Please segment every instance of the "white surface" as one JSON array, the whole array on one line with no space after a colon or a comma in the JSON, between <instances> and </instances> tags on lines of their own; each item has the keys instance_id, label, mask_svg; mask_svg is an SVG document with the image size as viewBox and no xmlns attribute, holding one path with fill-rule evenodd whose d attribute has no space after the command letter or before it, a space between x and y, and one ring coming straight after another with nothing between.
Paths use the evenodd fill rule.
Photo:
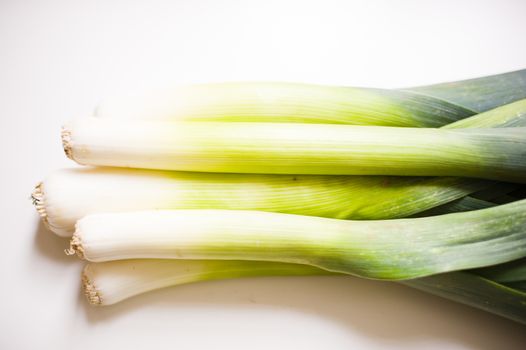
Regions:
<instances>
[{"instance_id":1,"label":"white surface","mask_svg":"<svg viewBox=\"0 0 526 350\"><path fill-rule=\"evenodd\" d=\"M3 224L0 261L1 284L0 349L100 349L111 348L248 349L523 349L526 343L524 327L483 312L436 298L398 285L347 278L273 278L217 282L185 286L159 291L107 308L89 308L79 293L80 262L61 253L67 243L39 227L28 197L33 185L52 169L70 165L62 153L58 135L61 123L69 118L90 113L101 97L124 90L192 82L231 80L284 80L384 87L397 87L466 78L526 68L525 24L526 2L522 1L208 1L29 1L1 0L0 5L0 84L1 220Z\"/></svg>"}]
</instances>

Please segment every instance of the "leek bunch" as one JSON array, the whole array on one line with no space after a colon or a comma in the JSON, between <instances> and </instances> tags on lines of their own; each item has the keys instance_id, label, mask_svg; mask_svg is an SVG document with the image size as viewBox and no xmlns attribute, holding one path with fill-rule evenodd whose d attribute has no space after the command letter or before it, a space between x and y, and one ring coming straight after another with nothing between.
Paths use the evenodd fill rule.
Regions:
<instances>
[{"instance_id":1,"label":"leek bunch","mask_svg":"<svg viewBox=\"0 0 526 350\"><path fill-rule=\"evenodd\" d=\"M234 83L199 85L135 96L114 98L101 102L94 116L67 123L61 134L66 155L80 164L97 167L59 170L37 185L32 196L38 212L51 230L72 240L66 252L90 261L83 273L83 285L90 304L108 305L153 289L197 281L248 276L297 275L346 275L395 281L521 322L526 323L526 198L523 185L526 181L526 70L483 78L400 90L390 90L279 83Z\"/></svg>"}]
</instances>

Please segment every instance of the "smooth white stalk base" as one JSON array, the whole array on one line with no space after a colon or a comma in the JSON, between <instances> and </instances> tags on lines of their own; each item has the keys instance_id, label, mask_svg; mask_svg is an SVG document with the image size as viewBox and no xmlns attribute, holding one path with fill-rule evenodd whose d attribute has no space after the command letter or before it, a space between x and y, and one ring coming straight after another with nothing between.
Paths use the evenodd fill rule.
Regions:
<instances>
[{"instance_id":1,"label":"smooth white stalk base","mask_svg":"<svg viewBox=\"0 0 526 350\"><path fill-rule=\"evenodd\" d=\"M95 305L110 305L142 293L166 287L201 281L242 277L273 276L326 275L330 275L330 272L305 265L254 261L188 260L137 259L87 264L82 273L82 280L85 294L90 304Z\"/></svg>"},{"instance_id":2,"label":"smooth white stalk base","mask_svg":"<svg viewBox=\"0 0 526 350\"><path fill-rule=\"evenodd\" d=\"M184 180L179 183L162 172L137 171L106 168L102 169L72 168L58 170L49 175L45 180L37 185L32 195L34 205L46 225L56 234L63 237L71 237L74 231L74 225L76 221L86 215L98 212L111 212L161 208L172 208L172 203L177 203L179 199L178 194L184 192Z\"/></svg>"},{"instance_id":3,"label":"smooth white stalk base","mask_svg":"<svg viewBox=\"0 0 526 350\"><path fill-rule=\"evenodd\" d=\"M157 171L115 168L84 168L56 170L37 186L32 196L37 210L51 230L61 236L67 237L73 234L76 221L87 215L102 212L118 212L163 209L214 209L257 210L346 219L351 218L356 219L389 218L405 216L454 200L486 186L487 182L468 179L438 178L425 179L357 176L274 175L200 173Z\"/></svg>"}]
</instances>

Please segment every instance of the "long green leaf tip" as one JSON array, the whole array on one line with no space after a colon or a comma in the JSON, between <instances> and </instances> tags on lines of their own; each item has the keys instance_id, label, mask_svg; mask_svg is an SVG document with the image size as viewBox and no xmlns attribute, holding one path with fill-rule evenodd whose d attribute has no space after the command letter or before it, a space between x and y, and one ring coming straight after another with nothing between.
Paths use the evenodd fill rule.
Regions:
<instances>
[{"instance_id":1,"label":"long green leaf tip","mask_svg":"<svg viewBox=\"0 0 526 350\"><path fill-rule=\"evenodd\" d=\"M460 81L403 89L407 91L415 92L442 99L477 112L482 112L488 110L522 99L526 99L526 69L516 71L484 77Z\"/></svg>"},{"instance_id":2,"label":"long green leaf tip","mask_svg":"<svg viewBox=\"0 0 526 350\"><path fill-rule=\"evenodd\" d=\"M277 276L339 275L308 265L255 261L211 260L180 260L148 259L133 259L87 264L82 273L82 278L85 295L91 304L100 306L111 305L136 295L161 288L203 281L244 277ZM526 324L526 293L505 286L496 282L469 272L452 272L401 282L406 285L465 304Z\"/></svg>"},{"instance_id":3,"label":"long green leaf tip","mask_svg":"<svg viewBox=\"0 0 526 350\"><path fill-rule=\"evenodd\" d=\"M462 271L431 276L402 282L402 283L414 288L455 301L481 309L507 318L526 325L526 293L518 289L515 289L475 274Z\"/></svg>"},{"instance_id":4,"label":"long green leaf tip","mask_svg":"<svg viewBox=\"0 0 526 350\"><path fill-rule=\"evenodd\" d=\"M506 127L518 127L526 125L526 99L522 99L515 102L500 106L496 108L450 124L443 126L444 129L451 129L497 127L501 128Z\"/></svg>"},{"instance_id":5,"label":"long green leaf tip","mask_svg":"<svg viewBox=\"0 0 526 350\"><path fill-rule=\"evenodd\" d=\"M70 253L76 252L91 262L134 258L157 258L255 260L297 263L313 265L330 271L350 274L368 278L392 280L411 279L451 271L487 266L526 257L526 200L481 210L423 218L374 221L351 221L285 214L249 211L205 210L149 211L144 212L89 215L79 221L72 239Z\"/></svg>"}]
</instances>

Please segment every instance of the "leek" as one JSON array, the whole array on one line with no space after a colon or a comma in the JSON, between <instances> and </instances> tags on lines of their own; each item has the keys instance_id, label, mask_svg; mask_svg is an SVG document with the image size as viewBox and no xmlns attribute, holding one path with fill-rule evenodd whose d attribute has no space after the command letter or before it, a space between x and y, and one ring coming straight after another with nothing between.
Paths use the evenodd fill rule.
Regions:
<instances>
[{"instance_id":1,"label":"leek","mask_svg":"<svg viewBox=\"0 0 526 350\"><path fill-rule=\"evenodd\" d=\"M250 211L212 210L185 210L95 214L87 216L78 221L69 252L93 262L137 258L221 259L230 260L253 260L286 262L312 265L334 272L341 272L368 278L395 280L415 278L450 271L480 267L506 262L526 256L526 200L486 209L424 218L375 221L349 221L297 215Z\"/></svg>"},{"instance_id":2,"label":"leek","mask_svg":"<svg viewBox=\"0 0 526 350\"><path fill-rule=\"evenodd\" d=\"M468 129L456 129L452 130L315 124L233 123L186 123L135 121L124 122L112 119L84 118L75 120L66 126L63 134L64 148L68 156L79 164L209 172L296 174L363 175L438 176L464 176L516 182L526 182L526 128Z\"/></svg>"},{"instance_id":3,"label":"leek","mask_svg":"<svg viewBox=\"0 0 526 350\"><path fill-rule=\"evenodd\" d=\"M75 168L55 171L36 187L33 193L34 203L44 222L54 232L61 236L67 237L73 234L75 222L86 215L101 212L135 211L157 209L223 209L256 210L297 214L343 219L380 219L402 217L446 203L488 186L488 182L470 179L442 178L411 178L352 176L280 175L228 174L176 172L112 168Z\"/></svg>"},{"instance_id":4,"label":"leek","mask_svg":"<svg viewBox=\"0 0 526 350\"><path fill-rule=\"evenodd\" d=\"M169 90L160 90L138 95L115 97L102 102L97 108L95 115L102 118L129 119L148 119L190 121L248 122L268 122L373 125L382 125L412 127L438 127L475 114L475 111L435 98L412 92L380 89L327 86L310 84L267 82L244 82L242 83L227 83L205 84L182 87Z\"/></svg>"},{"instance_id":5,"label":"leek","mask_svg":"<svg viewBox=\"0 0 526 350\"><path fill-rule=\"evenodd\" d=\"M231 278L263 276L297 276L328 275L330 272L311 266L305 265L270 262L252 261L212 260L180 260L158 259L137 259L133 260L122 260L86 265L82 273L83 288L88 301L94 305L111 305L133 296L153 290L166 287L201 281Z\"/></svg>"},{"instance_id":6,"label":"leek","mask_svg":"<svg viewBox=\"0 0 526 350\"><path fill-rule=\"evenodd\" d=\"M526 97L526 70L518 71L474 79L399 90L341 87L306 84L255 82L203 84L106 99L97 107L96 116L106 118L149 119L189 121L213 121L329 123L364 125L379 125L415 127L437 127Z\"/></svg>"},{"instance_id":7,"label":"leek","mask_svg":"<svg viewBox=\"0 0 526 350\"><path fill-rule=\"evenodd\" d=\"M254 261L210 260L173 260L151 259L136 259L86 264L82 274L82 279L84 292L90 304L100 306L111 305L140 294L161 288L196 282L231 278L269 276L297 276L332 275L333 273L307 265ZM465 271L431 276L402 282L406 285L487 311L526 324L526 293L511 288L489 279Z\"/></svg>"}]
</instances>

